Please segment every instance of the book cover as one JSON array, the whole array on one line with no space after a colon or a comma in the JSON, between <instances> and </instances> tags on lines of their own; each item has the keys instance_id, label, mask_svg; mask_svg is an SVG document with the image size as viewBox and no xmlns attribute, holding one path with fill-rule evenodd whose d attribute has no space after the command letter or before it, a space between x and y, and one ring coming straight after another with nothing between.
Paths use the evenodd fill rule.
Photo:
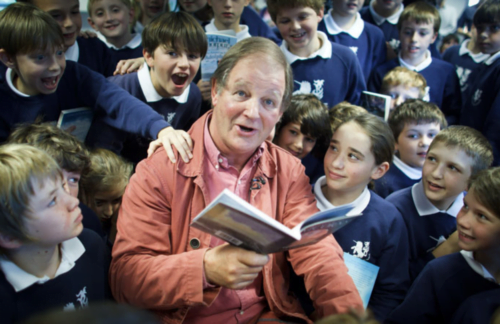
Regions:
<instances>
[{"instance_id":1,"label":"book cover","mask_svg":"<svg viewBox=\"0 0 500 324\"><path fill-rule=\"evenodd\" d=\"M387 122L389 116L391 104L391 100L392 100L390 96L372 92L366 91L362 91L362 106L369 112L381 118Z\"/></svg>"},{"instance_id":2,"label":"book cover","mask_svg":"<svg viewBox=\"0 0 500 324\"><path fill-rule=\"evenodd\" d=\"M228 31L224 31L217 33L206 33L208 44L207 54L201 63L201 77L203 81L210 81L213 74L217 68L218 64L227 51L237 42L236 33L232 30Z\"/></svg>"},{"instance_id":3,"label":"book cover","mask_svg":"<svg viewBox=\"0 0 500 324\"><path fill-rule=\"evenodd\" d=\"M236 246L264 254L275 253L315 243L344 226L357 217L362 215L344 216L354 207L349 205L316 213L292 229L287 227L259 210L230 191L226 189L194 219L191 225L192 226L217 237Z\"/></svg>"},{"instance_id":4,"label":"book cover","mask_svg":"<svg viewBox=\"0 0 500 324\"><path fill-rule=\"evenodd\" d=\"M70 133L76 137L81 141L84 142L93 120L93 111L89 108L73 108L75 109L62 110L60 116L56 126Z\"/></svg>"},{"instance_id":5,"label":"book cover","mask_svg":"<svg viewBox=\"0 0 500 324\"><path fill-rule=\"evenodd\" d=\"M367 308L375 283L379 271L379 267L373 264L352 255L348 253L344 252L344 261L348 269L348 274L351 276L363 302L364 308L365 310Z\"/></svg>"}]
</instances>

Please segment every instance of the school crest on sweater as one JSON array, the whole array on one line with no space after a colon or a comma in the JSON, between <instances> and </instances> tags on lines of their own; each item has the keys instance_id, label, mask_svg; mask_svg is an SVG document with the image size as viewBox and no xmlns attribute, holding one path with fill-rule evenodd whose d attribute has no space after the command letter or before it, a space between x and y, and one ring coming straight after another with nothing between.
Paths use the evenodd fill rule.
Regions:
<instances>
[{"instance_id":1,"label":"school crest on sweater","mask_svg":"<svg viewBox=\"0 0 500 324\"><path fill-rule=\"evenodd\" d=\"M88 299L87 295L86 286L76 295L76 300L79 304L80 307L78 308L86 308L88 305ZM75 304L71 302L64 306L64 311L71 311L76 309Z\"/></svg>"},{"instance_id":2,"label":"school crest on sweater","mask_svg":"<svg viewBox=\"0 0 500 324\"><path fill-rule=\"evenodd\" d=\"M322 80L315 80L313 81L314 89L312 89L311 83L308 81L303 81L299 82L294 80L294 82L300 85L299 89L293 92L293 95L300 94L311 94L317 95L318 99L322 99L324 94L323 88L325 80L324 82L323 78Z\"/></svg>"},{"instance_id":3,"label":"school crest on sweater","mask_svg":"<svg viewBox=\"0 0 500 324\"><path fill-rule=\"evenodd\" d=\"M353 240L355 244L350 248L352 251L352 255L361 259L363 259L367 261L370 259L370 242L357 241Z\"/></svg>"}]
</instances>

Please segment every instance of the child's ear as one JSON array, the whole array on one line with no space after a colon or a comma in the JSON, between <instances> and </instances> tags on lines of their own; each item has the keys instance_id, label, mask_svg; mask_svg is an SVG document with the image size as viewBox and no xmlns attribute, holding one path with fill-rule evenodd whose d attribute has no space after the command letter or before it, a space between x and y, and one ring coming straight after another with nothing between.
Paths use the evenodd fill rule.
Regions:
<instances>
[{"instance_id":1,"label":"child's ear","mask_svg":"<svg viewBox=\"0 0 500 324\"><path fill-rule=\"evenodd\" d=\"M129 10L129 25L132 25L133 21L134 21L135 11L133 7L132 6ZM130 26L133 27L135 26Z\"/></svg>"},{"instance_id":2,"label":"child's ear","mask_svg":"<svg viewBox=\"0 0 500 324\"><path fill-rule=\"evenodd\" d=\"M318 23L321 22L322 18L323 20L324 14L324 5L319 11L317 15L318 17Z\"/></svg>"},{"instance_id":3,"label":"child's ear","mask_svg":"<svg viewBox=\"0 0 500 324\"><path fill-rule=\"evenodd\" d=\"M0 61L4 64L9 68L11 68L11 69L15 67L15 61L13 57L6 53L4 49L0 49Z\"/></svg>"},{"instance_id":4,"label":"child's ear","mask_svg":"<svg viewBox=\"0 0 500 324\"><path fill-rule=\"evenodd\" d=\"M435 33L432 40L431 44L433 44L436 40L438 36L438 32L435 32Z\"/></svg>"},{"instance_id":5,"label":"child's ear","mask_svg":"<svg viewBox=\"0 0 500 324\"><path fill-rule=\"evenodd\" d=\"M389 162L384 162L379 165L375 167L373 171L371 176L372 180L376 180L379 179L389 170L390 166Z\"/></svg>"},{"instance_id":6,"label":"child's ear","mask_svg":"<svg viewBox=\"0 0 500 324\"><path fill-rule=\"evenodd\" d=\"M0 233L0 246L5 249L9 250L12 249L16 249L22 246L22 244L20 240L16 239L11 236L6 234Z\"/></svg>"},{"instance_id":7,"label":"child's ear","mask_svg":"<svg viewBox=\"0 0 500 324\"><path fill-rule=\"evenodd\" d=\"M154 64L154 60L153 55L152 55L145 49L143 49L143 55L145 60L147 64L150 68L153 68Z\"/></svg>"}]
</instances>

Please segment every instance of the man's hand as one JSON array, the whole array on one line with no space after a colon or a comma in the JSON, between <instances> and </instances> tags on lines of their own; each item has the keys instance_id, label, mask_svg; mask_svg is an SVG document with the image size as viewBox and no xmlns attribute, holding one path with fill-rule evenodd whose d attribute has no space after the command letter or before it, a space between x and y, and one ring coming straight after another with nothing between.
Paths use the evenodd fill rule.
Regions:
<instances>
[{"instance_id":1,"label":"man's hand","mask_svg":"<svg viewBox=\"0 0 500 324\"><path fill-rule=\"evenodd\" d=\"M193 157L191 152L193 147L192 139L188 133L182 130L176 130L172 127L167 127L158 132L158 139L150 143L148 150L148 157L152 155L157 148L163 145L168 156L172 163L175 163L176 161L172 145L174 145L184 162L188 163L191 158Z\"/></svg>"},{"instance_id":2,"label":"man's hand","mask_svg":"<svg viewBox=\"0 0 500 324\"><path fill-rule=\"evenodd\" d=\"M204 256L204 267L206 280L211 284L217 285L232 289L242 289L251 284L262 270L263 266L269 261L269 256L260 254L227 244L223 244L207 251Z\"/></svg>"},{"instance_id":3,"label":"man's hand","mask_svg":"<svg viewBox=\"0 0 500 324\"><path fill-rule=\"evenodd\" d=\"M121 75L130 73L135 72L139 70L143 67L144 63L144 57L140 57L135 59L121 60L118 63L116 69L113 74L116 75Z\"/></svg>"},{"instance_id":4,"label":"man's hand","mask_svg":"<svg viewBox=\"0 0 500 324\"><path fill-rule=\"evenodd\" d=\"M205 101L211 102L211 86L210 82L206 81L199 80L197 84L197 85L201 92L202 98Z\"/></svg>"},{"instance_id":5,"label":"man's hand","mask_svg":"<svg viewBox=\"0 0 500 324\"><path fill-rule=\"evenodd\" d=\"M460 250L460 248L458 244L458 234L456 230L455 232L450 235L447 240L442 243L433 250L432 253L436 258L439 257L450 254L461 251Z\"/></svg>"}]
</instances>

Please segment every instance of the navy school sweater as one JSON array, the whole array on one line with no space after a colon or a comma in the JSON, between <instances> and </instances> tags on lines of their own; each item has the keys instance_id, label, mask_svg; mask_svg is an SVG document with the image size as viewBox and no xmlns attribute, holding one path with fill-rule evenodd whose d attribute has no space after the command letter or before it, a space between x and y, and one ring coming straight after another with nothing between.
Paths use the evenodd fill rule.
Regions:
<instances>
[{"instance_id":1,"label":"navy school sweater","mask_svg":"<svg viewBox=\"0 0 500 324\"><path fill-rule=\"evenodd\" d=\"M410 187L420 181L420 179L414 180L410 178L398 168L395 164L391 164L389 170L385 173L383 177L374 181L374 190L377 194L383 198L387 197L392 193L399 190Z\"/></svg>"},{"instance_id":2,"label":"navy school sweater","mask_svg":"<svg viewBox=\"0 0 500 324\"><path fill-rule=\"evenodd\" d=\"M78 63L84 65L94 71L106 76L112 76L118 62L117 56L116 56L114 51L110 49L99 39L97 37L89 38L78 37L77 39L79 50L79 54ZM138 56L138 57L142 56L142 53Z\"/></svg>"},{"instance_id":3,"label":"navy school sweater","mask_svg":"<svg viewBox=\"0 0 500 324\"><path fill-rule=\"evenodd\" d=\"M455 313L451 322L453 324L467 324L490 323L494 313L500 306L500 285L498 288L479 293L476 294L468 298L463 302Z\"/></svg>"}]
</instances>

